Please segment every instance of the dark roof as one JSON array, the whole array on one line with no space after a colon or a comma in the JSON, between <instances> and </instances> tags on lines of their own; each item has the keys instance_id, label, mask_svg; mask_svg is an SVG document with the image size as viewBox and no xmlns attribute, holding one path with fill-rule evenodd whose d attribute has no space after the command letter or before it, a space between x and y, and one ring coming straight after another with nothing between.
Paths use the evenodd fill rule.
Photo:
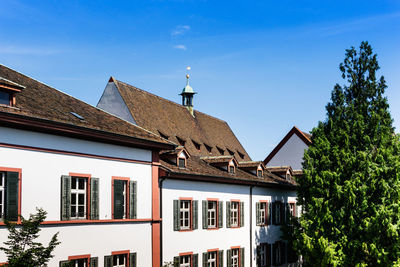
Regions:
<instances>
[{"instance_id":1,"label":"dark roof","mask_svg":"<svg viewBox=\"0 0 400 267\"><path fill-rule=\"evenodd\" d=\"M262 161L245 161L243 162L239 162L239 163L238 167L243 168L257 168L261 165L263 168L264 166Z\"/></svg>"},{"instance_id":2,"label":"dark roof","mask_svg":"<svg viewBox=\"0 0 400 267\"><path fill-rule=\"evenodd\" d=\"M206 162L211 164L220 163L228 163L235 158L232 156L228 156L228 155L226 156L209 156L201 157L202 160L206 161Z\"/></svg>"},{"instance_id":3,"label":"dark roof","mask_svg":"<svg viewBox=\"0 0 400 267\"><path fill-rule=\"evenodd\" d=\"M308 146L312 145L311 144L311 135L299 130L295 125L286 135L281 141L271 152L264 160L264 164L267 165L268 163L276 154L290 138L293 134L295 134Z\"/></svg>"},{"instance_id":4,"label":"dark roof","mask_svg":"<svg viewBox=\"0 0 400 267\"><path fill-rule=\"evenodd\" d=\"M149 146L167 149L173 149L174 145L154 134L148 131L114 116L49 86L35 80L0 64L0 77L12 83L25 87L22 91L16 94L16 107L0 106L0 113L2 118L13 116L7 120L8 125L18 121L29 119L32 123L36 123L36 127L43 127L50 124L57 125L59 134L63 131L70 135L77 132L64 130L67 128L73 128L83 133L82 129L86 130L86 133L89 128L91 133L95 133L111 140L113 136L118 136L119 140L131 141L132 145L135 139L143 147ZM5 119L0 124L5 124Z\"/></svg>"},{"instance_id":5,"label":"dark roof","mask_svg":"<svg viewBox=\"0 0 400 267\"><path fill-rule=\"evenodd\" d=\"M225 150L225 155L229 155L228 150L232 151L237 161L247 161L251 159L226 122L195 110L194 118L184 106L160 97L112 78L110 80L114 82L136 123L140 126L154 133L161 133L166 136L168 136L170 141L179 144L178 138L185 140L185 147L191 156L217 156L221 155L216 146ZM208 151L205 145L212 147L211 153ZM200 145L200 151L193 142L193 141ZM239 153L243 154L243 159L240 157Z\"/></svg>"}]
</instances>

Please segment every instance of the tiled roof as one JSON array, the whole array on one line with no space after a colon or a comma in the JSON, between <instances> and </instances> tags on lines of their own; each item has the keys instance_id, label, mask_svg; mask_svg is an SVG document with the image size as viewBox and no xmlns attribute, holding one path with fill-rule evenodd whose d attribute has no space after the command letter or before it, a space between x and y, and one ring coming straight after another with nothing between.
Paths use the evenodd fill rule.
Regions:
<instances>
[{"instance_id":1,"label":"tiled roof","mask_svg":"<svg viewBox=\"0 0 400 267\"><path fill-rule=\"evenodd\" d=\"M186 142L184 145L191 156L220 156L221 154L217 147L223 149L225 155L230 155L229 151L233 152L237 161L247 161L251 159L226 122L195 110L194 118L184 106L152 94L125 83L112 79L135 121L138 125L154 133L161 133L169 138L168 140L180 145L179 138ZM207 149L206 145L211 147L211 152ZM201 144L198 150L197 144ZM239 153L244 157L242 158Z\"/></svg>"},{"instance_id":2,"label":"tiled roof","mask_svg":"<svg viewBox=\"0 0 400 267\"><path fill-rule=\"evenodd\" d=\"M206 161L206 162L211 164L218 163L229 163L235 157L231 156L208 156L204 157L201 157L202 160Z\"/></svg>"},{"instance_id":3,"label":"tiled roof","mask_svg":"<svg viewBox=\"0 0 400 267\"><path fill-rule=\"evenodd\" d=\"M159 144L167 144L167 146L173 148L171 143L148 131L142 128L127 122L101 110L51 87L0 64L0 76L3 80L23 86L22 91L16 94L16 107L0 106L0 113L7 114L11 114L24 117L59 123L66 125L100 131L109 134L109 133L133 139L134 138L148 141Z\"/></svg>"},{"instance_id":4,"label":"tiled roof","mask_svg":"<svg viewBox=\"0 0 400 267\"><path fill-rule=\"evenodd\" d=\"M242 161L244 162L239 162L239 163L238 167L241 168L256 168L260 165L264 167L263 162L261 161Z\"/></svg>"}]
</instances>

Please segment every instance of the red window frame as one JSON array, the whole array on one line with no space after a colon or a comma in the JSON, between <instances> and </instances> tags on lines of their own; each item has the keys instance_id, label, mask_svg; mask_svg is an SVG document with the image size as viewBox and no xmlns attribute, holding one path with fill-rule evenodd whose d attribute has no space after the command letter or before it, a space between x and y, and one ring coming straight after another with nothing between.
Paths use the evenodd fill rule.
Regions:
<instances>
[{"instance_id":1,"label":"red window frame","mask_svg":"<svg viewBox=\"0 0 400 267\"><path fill-rule=\"evenodd\" d=\"M209 228L208 221L207 222L207 230L218 230L220 228L219 223L219 199L217 198L207 198L207 206L208 204L208 202L216 202L216 227ZM208 211L208 206L207 207L207 213Z\"/></svg>"},{"instance_id":2,"label":"red window frame","mask_svg":"<svg viewBox=\"0 0 400 267\"><path fill-rule=\"evenodd\" d=\"M216 266L219 266L219 248L215 248L213 249L209 249L208 248L207 253L214 252L216 253ZM208 254L207 256L207 264L208 262Z\"/></svg>"},{"instance_id":3,"label":"red window frame","mask_svg":"<svg viewBox=\"0 0 400 267\"><path fill-rule=\"evenodd\" d=\"M114 216L114 181L117 180L121 180L126 181L126 217L127 218L121 220L126 220L129 219L130 215L129 210L130 212L130 205L129 207L130 201L130 187L129 189L130 178L128 177L126 177L112 176L111 196L111 202L112 216L112 220L120 220L122 219L115 219Z\"/></svg>"},{"instance_id":4,"label":"red window frame","mask_svg":"<svg viewBox=\"0 0 400 267\"><path fill-rule=\"evenodd\" d=\"M0 171L3 172L16 172L19 174L18 193L18 215L17 224L20 224L21 222L21 217L20 219L21 212L21 208L22 200L21 202L22 196L22 169L20 168L1 167L0 167ZM4 225L4 222L0 221L0 225Z\"/></svg>"},{"instance_id":5,"label":"red window frame","mask_svg":"<svg viewBox=\"0 0 400 267\"><path fill-rule=\"evenodd\" d=\"M92 177L92 175L90 174L77 173L69 172L69 176L73 177L81 178L85 178L87 179L86 194L86 216L85 220L90 220L91 203L91 189L90 185L91 185L90 181ZM71 220L75 220L75 219L69 219ZM76 220L80 220L81 219L77 219Z\"/></svg>"},{"instance_id":6,"label":"red window frame","mask_svg":"<svg viewBox=\"0 0 400 267\"><path fill-rule=\"evenodd\" d=\"M180 222L179 223L179 231L182 232L193 231L193 198L189 197L180 197L179 200L182 201L190 201L190 205L189 220L189 229L181 229ZM180 205L178 208L178 212L180 212Z\"/></svg>"},{"instance_id":7,"label":"red window frame","mask_svg":"<svg viewBox=\"0 0 400 267\"><path fill-rule=\"evenodd\" d=\"M83 255L78 255L70 256L68 257L68 261L74 260L85 259L86 259L87 263L87 266L90 266L90 262L91 254L85 254Z\"/></svg>"},{"instance_id":8,"label":"red window frame","mask_svg":"<svg viewBox=\"0 0 400 267\"><path fill-rule=\"evenodd\" d=\"M193 252L186 252L182 253L179 253L179 266L180 264L180 257L183 256L190 256L190 266L193 267Z\"/></svg>"},{"instance_id":9,"label":"red window frame","mask_svg":"<svg viewBox=\"0 0 400 267\"><path fill-rule=\"evenodd\" d=\"M239 246L233 246L232 245L231 250L236 250L237 248L238 252L238 266L241 267L242 267L241 264L241 247Z\"/></svg>"},{"instance_id":10,"label":"red window frame","mask_svg":"<svg viewBox=\"0 0 400 267\"><path fill-rule=\"evenodd\" d=\"M262 222L260 226L264 226L269 225L268 218L268 216L267 216L269 212L269 201L267 200L260 200L259 203L265 203L266 208L265 209L265 215L264 220L263 224ZM269 214L269 218L271 215L272 214Z\"/></svg>"},{"instance_id":11,"label":"red window frame","mask_svg":"<svg viewBox=\"0 0 400 267\"><path fill-rule=\"evenodd\" d=\"M240 222L241 215L240 200L236 199L232 199L230 200L231 204L231 208L232 210L232 203L234 202L238 203L238 217L237 222L238 220L238 225L236 226L232 226L231 224L231 228L238 228L242 227L240 226L241 224L241 220ZM231 210L229 211L231 212ZM232 218L232 215L231 216Z\"/></svg>"},{"instance_id":12,"label":"red window frame","mask_svg":"<svg viewBox=\"0 0 400 267\"><path fill-rule=\"evenodd\" d=\"M124 255L126 256L126 266L129 266L129 260L130 250L122 250L120 251L115 251L111 252L112 257L113 256Z\"/></svg>"}]
</instances>

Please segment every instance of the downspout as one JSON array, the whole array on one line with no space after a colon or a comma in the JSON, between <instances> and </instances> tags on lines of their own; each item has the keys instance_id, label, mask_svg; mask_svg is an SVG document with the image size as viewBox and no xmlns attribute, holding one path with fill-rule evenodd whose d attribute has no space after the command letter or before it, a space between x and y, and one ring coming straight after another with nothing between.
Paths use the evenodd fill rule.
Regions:
<instances>
[{"instance_id":1,"label":"downspout","mask_svg":"<svg viewBox=\"0 0 400 267\"><path fill-rule=\"evenodd\" d=\"M252 215L252 201L253 187L255 186L250 186L250 199L249 203L250 217L250 267L252 267L253 259L253 243L252 236L253 232Z\"/></svg>"},{"instance_id":2,"label":"downspout","mask_svg":"<svg viewBox=\"0 0 400 267\"><path fill-rule=\"evenodd\" d=\"M162 202L163 204L162 197L162 187L163 181L167 178L160 178L159 181L159 185L160 203L160 219L161 217L160 226L160 266L163 266L163 218L162 220L163 216L162 212L163 210Z\"/></svg>"}]
</instances>

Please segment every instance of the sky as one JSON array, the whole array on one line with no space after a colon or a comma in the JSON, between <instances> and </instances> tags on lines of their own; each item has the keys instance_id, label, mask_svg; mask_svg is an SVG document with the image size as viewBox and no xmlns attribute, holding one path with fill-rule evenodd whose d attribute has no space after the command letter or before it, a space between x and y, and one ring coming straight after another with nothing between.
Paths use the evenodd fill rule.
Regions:
<instances>
[{"instance_id":1,"label":"sky","mask_svg":"<svg viewBox=\"0 0 400 267\"><path fill-rule=\"evenodd\" d=\"M343 61L346 49L359 46L362 41L368 41L378 55L378 61L381 67L379 74L385 77L388 87L386 91L396 132L400 132L400 0L360 1L343 0L311 1L234 1L178 1L118 1L34 0L24 1L2 0L0 11L0 63L36 79L95 106L99 99L110 76L175 102L181 103L179 94L185 85L186 66L190 66L190 84L198 94L194 98L195 109L227 121L234 132L253 160L263 160L294 125L307 132L326 118L325 106L330 100L331 91L336 83L344 84L338 66Z\"/></svg>"}]
</instances>

